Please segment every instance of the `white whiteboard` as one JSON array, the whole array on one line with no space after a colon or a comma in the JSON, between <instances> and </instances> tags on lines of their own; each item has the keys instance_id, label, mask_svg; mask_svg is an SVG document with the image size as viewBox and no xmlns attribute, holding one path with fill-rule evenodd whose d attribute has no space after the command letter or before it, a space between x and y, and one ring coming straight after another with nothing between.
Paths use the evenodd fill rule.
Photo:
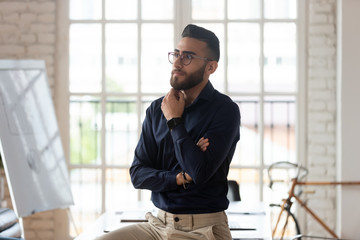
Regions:
<instances>
[{"instance_id":1,"label":"white whiteboard","mask_svg":"<svg viewBox=\"0 0 360 240\"><path fill-rule=\"evenodd\" d=\"M4 165L14 209L18 217L27 216L37 212L58 208L68 207L74 203L70 187L68 172L53 105L48 84L45 66L44 62L39 60L0 60L0 149Z\"/></svg>"}]
</instances>

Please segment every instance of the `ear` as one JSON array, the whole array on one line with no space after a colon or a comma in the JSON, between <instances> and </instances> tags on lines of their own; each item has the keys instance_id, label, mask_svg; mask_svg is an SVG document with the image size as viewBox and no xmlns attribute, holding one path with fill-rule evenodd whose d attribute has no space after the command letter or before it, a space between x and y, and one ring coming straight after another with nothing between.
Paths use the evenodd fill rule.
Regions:
<instances>
[{"instance_id":1,"label":"ear","mask_svg":"<svg viewBox=\"0 0 360 240\"><path fill-rule=\"evenodd\" d=\"M211 61L208 63L207 70L209 75L215 72L218 66L218 62L216 61Z\"/></svg>"}]
</instances>

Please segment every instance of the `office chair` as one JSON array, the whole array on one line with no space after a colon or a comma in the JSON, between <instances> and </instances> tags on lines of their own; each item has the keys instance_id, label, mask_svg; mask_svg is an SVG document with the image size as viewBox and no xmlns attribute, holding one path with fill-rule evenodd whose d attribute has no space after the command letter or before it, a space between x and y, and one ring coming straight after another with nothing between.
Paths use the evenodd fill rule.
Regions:
<instances>
[{"instance_id":1,"label":"office chair","mask_svg":"<svg viewBox=\"0 0 360 240\"><path fill-rule=\"evenodd\" d=\"M0 235L0 240L25 240L23 238L19 238L7 237L1 237Z\"/></svg>"},{"instance_id":2,"label":"office chair","mask_svg":"<svg viewBox=\"0 0 360 240\"><path fill-rule=\"evenodd\" d=\"M16 215L12 209L4 208L0 208L0 240L23 240L23 238L21 238L21 228Z\"/></svg>"},{"instance_id":3,"label":"office chair","mask_svg":"<svg viewBox=\"0 0 360 240\"><path fill-rule=\"evenodd\" d=\"M229 201L241 201L239 186L239 184L234 180L228 180L228 190L227 197Z\"/></svg>"}]
</instances>

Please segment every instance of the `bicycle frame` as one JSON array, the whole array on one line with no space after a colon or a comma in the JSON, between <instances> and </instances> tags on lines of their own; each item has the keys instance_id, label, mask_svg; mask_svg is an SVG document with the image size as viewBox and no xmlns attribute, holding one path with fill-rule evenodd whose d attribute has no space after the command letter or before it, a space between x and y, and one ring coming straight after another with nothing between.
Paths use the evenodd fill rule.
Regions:
<instances>
[{"instance_id":1,"label":"bicycle frame","mask_svg":"<svg viewBox=\"0 0 360 240\"><path fill-rule=\"evenodd\" d=\"M304 181L298 181L298 178L293 178L292 181L291 187L288 193L288 197L285 199L283 199L283 202L281 206L281 210L278 217L276 224L273 230L273 237L275 233L276 233L279 222L280 222L281 216L283 214L286 204L290 204L289 208L291 208L293 202L292 201L293 197L299 203L301 207L305 207L304 208L325 230L335 238L338 238L334 231L331 230L320 217L313 212L295 193L295 187L298 185L353 185L360 185L360 181L346 181L336 182L338 181L330 182L326 182ZM286 221L282 229L281 228L282 234L281 239L284 239L283 238L287 224L288 221ZM288 216L285 218L288 219Z\"/></svg>"}]
</instances>

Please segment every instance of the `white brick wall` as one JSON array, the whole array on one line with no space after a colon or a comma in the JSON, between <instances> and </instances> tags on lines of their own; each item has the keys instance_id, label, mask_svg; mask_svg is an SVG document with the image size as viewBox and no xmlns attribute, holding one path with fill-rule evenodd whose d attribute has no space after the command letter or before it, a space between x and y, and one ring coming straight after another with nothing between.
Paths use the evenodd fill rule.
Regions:
<instances>
[{"instance_id":1,"label":"white brick wall","mask_svg":"<svg viewBox=\"0 0 360 240\"><path fill-rule=\"evenodd\" d=\"M42 59L46 61L47 73L50 87L53 88L54 84L56 37L56 0L0 0L0 59ZM66 233L57 234L55 222L67 223L68 219L65 214L55 214L58 210L39 213L23 219L26 240L67 240ZM8 207L12 207L8 190L6 190L5 196Z\"/></svg>"},{"instance_id":2,"label":"white brick wall","mask_svg":"<svg viewBox=\"0 0 360 240\"><path fill-rule=\"evenodd\" d=\"M31 217L25 218L23 222L24 228L26 232L26 239L38 239L40 240L45 239L43 240L50 239L55 239L54 232L54 228L56 227L54 223L54 216L53 211L45 211L47 212L43 212L32 215Z\"/></svg>"},{"instance_id":3,"label":"white brick wall","mask_svg":"<svg viewBox=\"0 0 360 240\"><path fill-rule=\"evenodd\" d=\"M48 71L48 75L50 87L54 87L54 71L49 71L49 69L54 69L54 63L56 44L55 38L56 22L56 1L54 0L31 1L27 0L19 0L15 1L11 0L0 1L0 59L44 59L46 63Z\"/></svg>"},{"instance_id":4,"label":"white brick wall","mask_svg":"<svg viewBox=\"0 0 360 240\"><path fill-rule=\"evenodd\" d=\"M336 29L335 21L336 17L336 0L309 0L308 11L308 44L307 59L308 64L307 107L308 112L307 127L307 157L309 169L309 180L328 181L332 181L336 180L336 173L335 169L336 157L336 133L335 129L336 113ZM309 195L308 205L335 231L336 213L336 196L335 187L310 187L316 190L315 195ZM302 229L305 233L319 236L329 236L315 220L308 214L306 214L306 220L302 225Z\"/></svg>"}]
</instances>

